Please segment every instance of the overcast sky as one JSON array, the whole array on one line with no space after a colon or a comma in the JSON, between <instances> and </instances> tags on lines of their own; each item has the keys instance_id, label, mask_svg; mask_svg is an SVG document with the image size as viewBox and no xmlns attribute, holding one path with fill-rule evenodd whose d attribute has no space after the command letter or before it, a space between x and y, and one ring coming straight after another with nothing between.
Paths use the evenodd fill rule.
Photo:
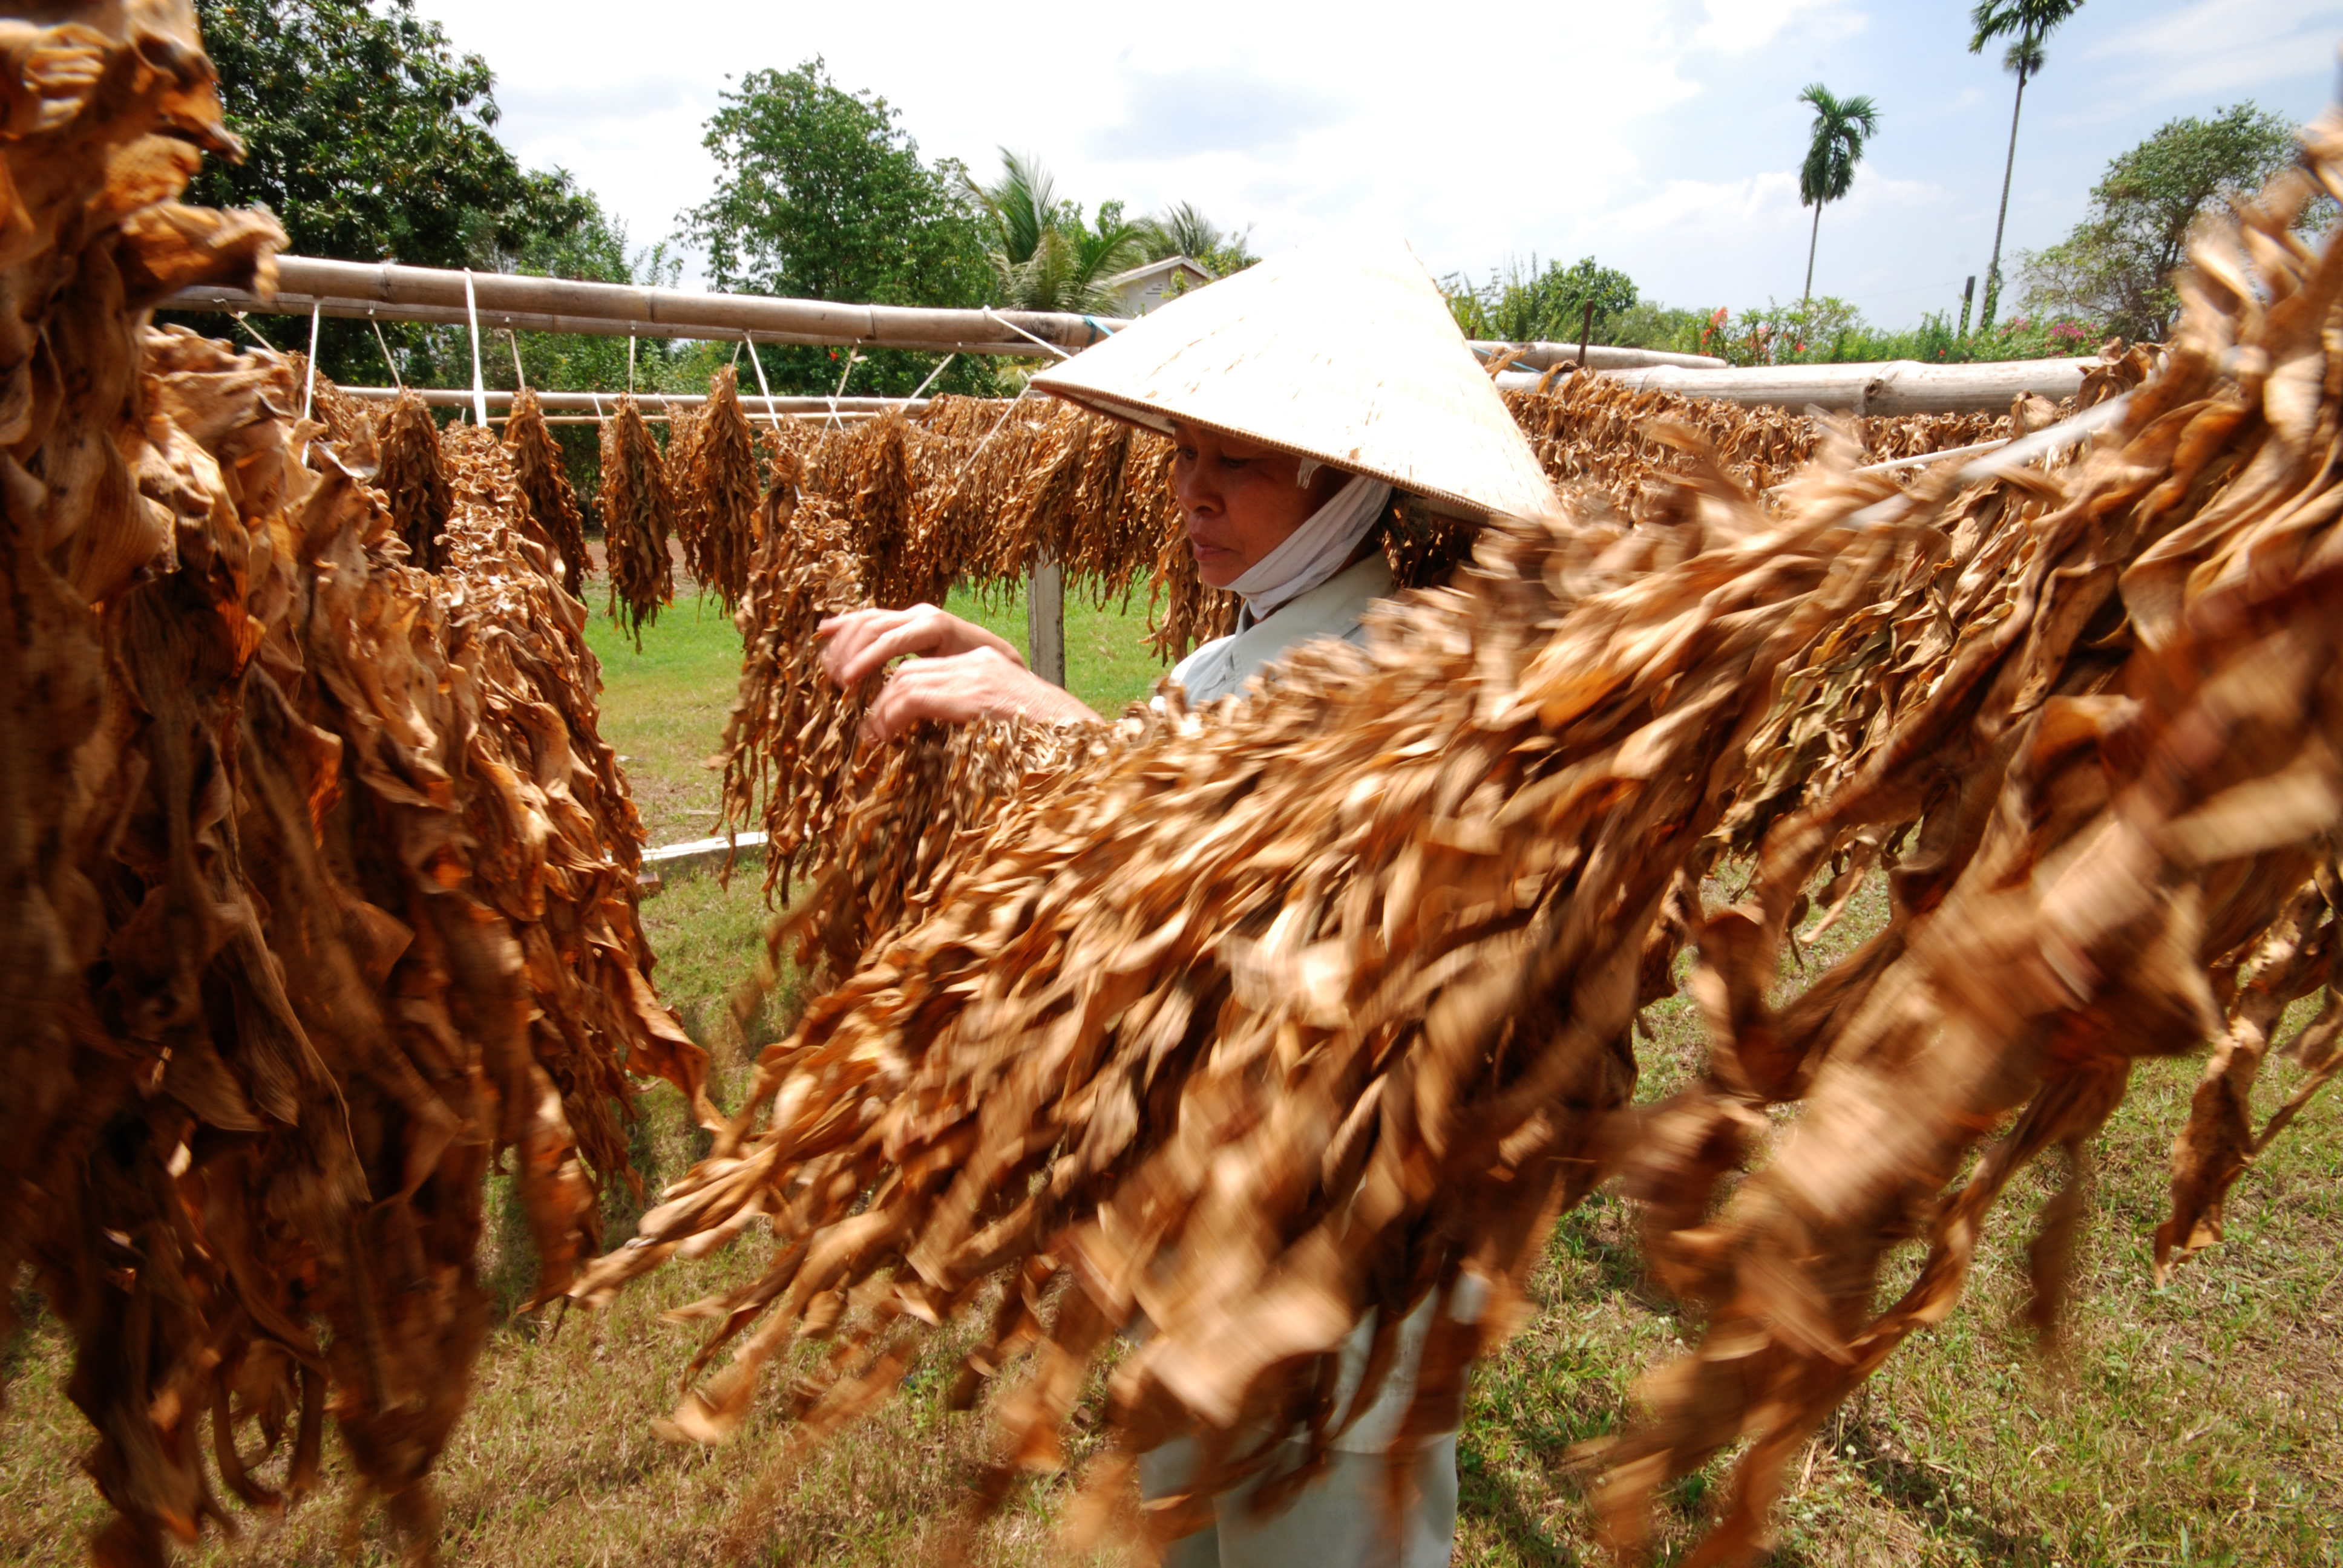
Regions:
<instances>
[{"instance_id":1,"label":"overcast sky","mask_svg":"<svg viewBox=\"0 0 2343 1568\"><path fill-rule=\"evenodd\" d=\"M503 135L527 164L568 167L625 221L637 246L670 235L716 176L699 138L720 94L744 72L824 56L838 85L888 98L927 157L955 156L989 176L1002 146L1038 156L1075 200L1123 199L1134 213L1188 199L1264 252L1344 230L1403 234L1435 273L1484 274L1510 259L1597 257L1629 273L1649 298L1702 309L1797 297L1812 213L1798 204L1795 176L1811 113L1795 99L1809 81L1877 101L1882 126L1849 196L1823 215L1815 284L1891 327L1956 303L1963 276L1982 271L1990 251L2014 85L1996 59L1967 54L1966 5L1949 0L1480 0L1480 4L1350 7L1188 0L988 15L961 5L580 0L418 0L460 48L484 54L498 76ZM2093 0L2049 42L2047 68L2027 91L2009 218L2009 248L2052 244L2077 221L2106 162L2169 119L2249 98L2298 122L2322 110L2335 89L2343 4L2309 0Z\"/></svg>"}]
</instances>

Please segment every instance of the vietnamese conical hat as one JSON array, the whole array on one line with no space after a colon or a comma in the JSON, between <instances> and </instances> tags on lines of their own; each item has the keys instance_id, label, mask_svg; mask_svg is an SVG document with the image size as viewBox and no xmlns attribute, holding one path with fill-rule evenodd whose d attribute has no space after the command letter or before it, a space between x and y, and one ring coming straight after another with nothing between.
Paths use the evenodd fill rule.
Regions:
<instances>
[{"instance_id":1,"label":"vietnamese conical hat","mask_svg":"<svg viewBox=\"0 0 2343 1568\"><path fill-rule=\"evenodd\" d=\"M1445 511L1468 517L1534 515L1554 501L1542 467L1413 250L1396 239L1376 243L1321 244L1288 251L1160 307L1095 346L1033 377L1034 387L1099 412L1170 434L1173 420L1201 426L1387 482Z\"/></svg>"}]
</instances>

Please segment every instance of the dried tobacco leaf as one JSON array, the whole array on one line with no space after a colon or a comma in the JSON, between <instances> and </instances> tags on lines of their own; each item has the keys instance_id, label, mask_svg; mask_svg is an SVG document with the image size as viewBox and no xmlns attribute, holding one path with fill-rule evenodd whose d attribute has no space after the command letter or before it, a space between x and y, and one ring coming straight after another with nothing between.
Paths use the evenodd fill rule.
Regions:
<instances>
[{"instance_id":1,"label":"dried tobacco leaf","mask_svg":"<svg viewBox=\"0 0 2343 1568\"><path fill-rule=\"evenodd\" d=\"M378 414L375 434L379 455L376 483L387 498L396 527L416 565L427 571L439 569L443 560L440 540L453 509L437 425L419 396L411 389L404 389Z\"/></svg>"},{"instance_id":2,"label":"dried tobacco leaf","mask_svg":"<svg viewBox=\"0 0 2343 1568\"><path fill-rule=\"evenodd\" d=\"M766 1219L779 1245L764 1277L693 1309L718 1325L692 1369L765 1320L676 1412L674 1434L715 1442L746 1413L761 1364L798 1332L837 1336L830 1379L798 1391L810 1437L869 1405L988 1278L1007 1287L970 1380L1038 1345L1031 1375L998 1410L1011 1471L1054 1468L1072 1398L1119 1325L1154 1326L1110 1382L1110 1449L1087 1483L1104 1518L1134 1452L1185 1427L1202 1437L1202 1474L1151 1521L1175 1534L1261 1461L1238 1432L1330 1433L1330 1356L1372 1312L1385 1367L1394 1322L1434 1288L1447 1299L1396 1451L1454 1422L1464 1365L1508 1329L1551 1215L1614 1168L1644 1202L1654 1276L1715 1308L1701 1351L1646 1382L1649 1418L1604 1448L1599 1508L1619 1551L1639 1553L1654 1488L1746 1439L1728 1510L1693 1561L1745 1561L1759 1549L1785 1459L1906 1333L1951 1312L1993 1201L2027 1161L2056 1145L2069 1170L2031 1249L2036 1327L2055 1331L2091 1135L2123 1096L2131 1060L2223 1038L2176 1157L2176 1212L2159 1245L2201 1245L2242 1162L2343 1064L2333 999L2295 1048L2311 1071L2258 1136L2241 1113L2276 1013L2335 966L2329 843L2343 817L2343 548L2336 469L2339 266L2288 234L2311 176L2292 174L2199 249L2184 328L2167 358L2108 353L2095 397L2134 388L2124 423L2069 463L1981 480L1846 475L1856 460L1995 434L1988 421L1825 426L1741 413L1665 421L1593 381L1535 403L1550 461L1614 487L1618 505L1483 535L1473 568L1382 614L1370 649L1305 648L1251 702L1041 738L1006 725L910 737L851 762L850 694L815 701L788 735L828 739L778 779L836 848L776 931L845 975L761 1060L752 1096L709 1155L575 1292L585 1302ZM1649 1113L1626 1112L1628 1023L1688 940L1713 1039L1706 1078ZM1778 959L1825 867L1825 921L1876 871L1896 877L1889 926L1778 1005ZM1029 542L1072 470L1063 433L1014 407L989 427L1026 467L961 458ZM735 810L809 658L772 646L745 690L733 753ZM772 558L774 593L854 595L860 566L833 528L813 555ZM1758 858L1746 903L1704 910L1700 877L1735 845ZM1901 1302L1873 1309L1883 1261L1916 1231L1929 1255ZM2343 190L2343 121L2307 133L2316 178ZM825 437L807 466L840 485L871 460ZM1804 1100L1795 1131L1768 1149L1766 1106ZM1752 493L1811 455L1822 459L1762 510ZM1062 1271L1073 1285L1046 1324L1042 1289ZM965 437L980 421L945 408L942 434ZM1721 1183L1755 1163L1719 1215Z\"/></svg>"},{"instance_id":3,"label":"dried tobacco leaf","mask_svg":"<svg viewBox=\"0 0 2343 1568\"><path fill-rule=\"evenodd\" d=\"M0 140L2 221L18 239L0 274L26 329L7 366L27 437L0 457L0 779L20 785L0 840L0 990L14 1006L0 1170L25 1201L0 1210L0 1279L32 1278L76 1342L72 1394L96 1431L85 1464L116 1513L92 1544L100 1563L150 1564L228 1512L208 1476L249 1506L273 1510L317 1487L329 1404L367 1495L380 1497L418 1557L437 1537L427 1473L458 1417L488 1312L475 1269L488 1161L509 1146L542 1255L541 1291L558 1294L598 1243L596 1187L627 1171L621 1069L666 1073L701 1103L701 1057L657 1003L634 905L639 828L610 751L595 737L597 669L498 446L472 430L394 494L441 487L453 508L423 535L447 570L424 570L376 489L371 437L327 382L313 388L325 424L297 419L305 384L290 359L140 325L157 298L191 281L266 288L272 221L176 206L199 146L231 149L192 23L167 5L53 28L2 25L17 75L40 63L33 118ZM282 1480L263 1480L262 1460L288 1446Z\"/></svg>"},{"instance_id":4,"label":"dried tobacco leaf","mask_svg":"<svg viewBox=\"0 0 2343 1568\"><path fill-rule=\"evenodd\" d=\"M516 392L504 437L528 512L551 538L561 565L563 588L574 598L581 598L589 566L582 517L558 447L533 390L524 387Z\"/></svg>"},{"instance_id":5,"label":"dried tobacco leaf","mask_svg":"<svg viewBox=\"0 0 2343 1568\"><path fill-rule=\"evenodd\" d=\"M734 371L727 366L712 376L708 399L694 420L683 481L679 487L678 523L690 572L704 588L714 590L729 613L736 609L746 591L762 493L759 481L754 438L739 398Z\"/></svg>"},{"instance_id":6,"label":"dried tobacco leaf","mask_svg":"<svg viewBox=\"0 0 2343 1568\"><path fill-rule=\"evenodd\" d=\"M673 565L669 543L674 526L675 506L664 458L632 395L620 397L616 414L602 426L599 504L604 526L606 561L610 581L610 615L628 628L639 647L641 628L655 622L661 608L673 602Z\"/></svg>"}]
</instances>

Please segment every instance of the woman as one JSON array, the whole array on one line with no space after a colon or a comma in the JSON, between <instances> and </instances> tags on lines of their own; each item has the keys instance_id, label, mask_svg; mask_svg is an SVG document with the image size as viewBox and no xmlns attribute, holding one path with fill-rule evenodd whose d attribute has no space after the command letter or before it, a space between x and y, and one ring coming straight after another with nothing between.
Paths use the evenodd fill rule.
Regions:
<instances>
[{"instance_id":1,"label":"woman","mask_svg":"<svg viewBox=\"0 0 2343 1568\"><path fill-rule=\"evenodd\" d=\"M1236 694L1290 649L1321 637L1362 641L1368 607L1393 590L1379 527L1400 490L1458 517L1532 516L1553 503L1537 462L1421 265L1403 245L1292 252L1172 303L1034 380L1039 389L1172 437L1172 487L1200 578L1244 599L1236 632L1196 648L1171 672L1197 706ZM1256 1515L1243 1490L1216 1501L1216 1526L1175 1543L1166 1559L1177 1568L1436 1567L1451 1554L1456 1495L1454 1432L1431 1440L1413 1455L1412 1503L1395 1522L1385 1504L1386 1452L1413 1394L1413 1373L1436 1303L1427 1298L1402 1329L1399 1361L1375 1399L1339 1431L1327 1468L1277 1514ZM1011 644L931 605L859 612L822 622L823 668L831 680L850 688L905 656L867 713L866 729L881 740L927 719L953 724L1011 715L1047 723L1097 719L1083 703L1030 672ZM1142 1488L1152 1498L1182 1490L1194 1458L1185 1439L1143 1456ZM1366 1324L1345 1345L1337 1389L1357 1389L1372 1334Z\"/></svg>"},{"instance_id":2,"label":"woman","mask_svg":"<svg viewBox=\"0 0 2343 1568\"><path fill-rule=\"evenodd\" d=\"M1201 646L1172 671L1192 704L1206 703L1238 690L1250 676L1288 648L1319 635L1358 639L1366 607L1393 589L1376 528L1391 501L1393 487L1203 427L1174 421L1173 490L1202 580L1245 598L1237 633ZM1032 674L1013 645L984 628L928 604L898 610L866 609L821 622L824 671L835 684L852 688L899 657L919 656L895 670L867 714L864 728L881 741L926 719L961 724L980 718L1017 716L1041 722L1095 720L1100 717L1072 695Z\"/></svg>"}]
</instances>

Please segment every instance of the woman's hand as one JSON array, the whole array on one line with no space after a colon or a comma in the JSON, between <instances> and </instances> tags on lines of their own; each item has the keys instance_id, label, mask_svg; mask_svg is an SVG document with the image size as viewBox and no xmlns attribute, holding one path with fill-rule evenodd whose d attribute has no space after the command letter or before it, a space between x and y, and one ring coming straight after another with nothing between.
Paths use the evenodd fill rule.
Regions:
<instances>
[{"instance_id":1,"label":"woman's hand","mask_svg":"<svg viewBox=\"0 0 2343 1568\"><path fill-rule=\"evenodd\" d=\"M960 654L913 659L894 670L862 719L862 733L870 741L882 742L910 729L924 719L958 725L986 718L1021 718L1042 724L1098 719L1098 716L1079 699L1031 672L1015 657L985 646Z\"/></svg>"},{"instance_id":2,"label":"woman's hand","mask_svg":"<svg viewBox=\"0 0 2343 1568\"><path fill-rule=\"evenodd\" d=\"M956 725L985 718L1018 717L1042 723L1096 720L1099 716L1070 694L1031 673L1013 646L986 629L923 603L901 610L867 609L825 619L818 627L824 673L836 686L851 690L897 658L917 655L893 671L862 719L865 739L880 743L930 719Z\"/></svg>"},{"instance_id":3,"label":"woman's hand","mask_svg":"<svg viewBox=\"0 0 2343 1568\"><path fill-rule=\"evenodd\" d=\"M903 609L865 609L823 619L817 628L824 671L832 683L846 690L854 689L897 658L912 654L940 659L987 648L1021 668L1024 662L1012 645L992 633L924 602Z\"/></svg>"}]
</instances>

